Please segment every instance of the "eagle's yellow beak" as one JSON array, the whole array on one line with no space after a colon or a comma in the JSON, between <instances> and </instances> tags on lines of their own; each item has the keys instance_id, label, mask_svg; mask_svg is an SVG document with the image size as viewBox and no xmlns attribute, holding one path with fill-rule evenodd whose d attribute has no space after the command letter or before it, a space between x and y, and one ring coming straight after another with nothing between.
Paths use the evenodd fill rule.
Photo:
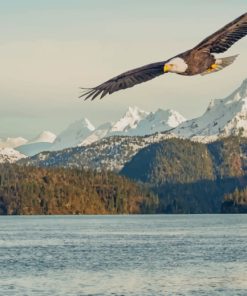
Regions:
<instances>
[{"instance_id":1,"label":"eagle's yellow beak","mask_svg":"<svg viewBox=\"0 0 247 296\"><path fill-rule=\"evenodd\" d=\"M165 64L163 70L165 71L163 72L168 72L172 69L172 65L170 64Z\"/></svg>"}]
</instances>

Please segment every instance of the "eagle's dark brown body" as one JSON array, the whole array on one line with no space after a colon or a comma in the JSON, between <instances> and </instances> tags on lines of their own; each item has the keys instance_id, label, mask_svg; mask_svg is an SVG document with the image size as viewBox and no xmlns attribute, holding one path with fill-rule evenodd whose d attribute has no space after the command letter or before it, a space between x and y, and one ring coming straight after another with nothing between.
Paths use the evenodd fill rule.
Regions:
<instances>
[{"instance_id":1,"label":"eagle's dark brown body","mask_svg":"<svg viewBox=\"0 0 247 296\"><path fill-rule=\"evenodd\" d=\"M190 50L186 52L179 55L177 56L184 60L188 66L188 68L182 73L178 73L176 74L182 75L191 76L199 74L208 70L212 64L214 64L216 60L214 56L206 52L195 50Z\"/></svg>"},{"instance_id":2,"label":"eagle's dark brown body","mask_svg":"<svg viewBox=\"0 0 247 296\"><path fill-rule=\"evenodd\" d=\"M86 91L79 97L85 97L85 99L95 99L98 95L102 99L106 94L111 94L122 89L133 87L134 85L142 83L168 72L176 73L182 75L190 76L200 74L202 75L212 73L220 70L230 65L235 60L236 56L216 59L213 54L225 52L227 50L236 42L247 34L247 13L245 13L213 34L206 38L195 47L168 60L147 65L125 72L95 87L84 90Z\"/></svg>"}]
</instances>

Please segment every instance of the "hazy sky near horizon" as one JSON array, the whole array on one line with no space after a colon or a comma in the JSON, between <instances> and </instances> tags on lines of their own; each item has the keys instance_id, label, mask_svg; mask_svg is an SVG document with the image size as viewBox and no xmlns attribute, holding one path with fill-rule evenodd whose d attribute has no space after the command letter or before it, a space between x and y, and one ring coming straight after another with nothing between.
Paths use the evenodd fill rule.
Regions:
<instances>
[{"instance_id":1,"label":"hazy sky near horizon","mask_svg":"<svg viewBox=\"0 0 247 296\"><path fill-rule=\"evenodd\" d=\"M129 106L137 106L148 111L154 111L158 108L175 109L188 118L199 116L204 112L211 99L225 97L241 84L242 80L247 79L247 38L243 38L228 51L220 56L241 54L232 66L215 74L205 76L185 77L172 74L164 75L147 83L116 93L101 100L85 101L78 99L80 92L79 86L86 87L95 86L124 71L153 62L165 60L192 47L221 27L247 11L247 0L209 0L205 1L195 0L88 0L45 0L41 1L25 0L0 1L0 32L1 36L0 47L0 98L1 102L0 115L0 137L14 136L33 137L45 129L58 133L75 120L86 117L96 126L103 122L116 120Z\"/></svg>"}]
</instances>

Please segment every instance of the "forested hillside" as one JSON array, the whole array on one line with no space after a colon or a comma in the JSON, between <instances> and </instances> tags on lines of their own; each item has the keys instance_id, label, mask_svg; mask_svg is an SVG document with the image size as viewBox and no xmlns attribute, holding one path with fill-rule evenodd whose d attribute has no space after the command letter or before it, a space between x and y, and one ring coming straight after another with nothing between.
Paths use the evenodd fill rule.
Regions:
<instances>
[{"instance_id":1,"label":"forested hillside","mask_svg":"<svg viewBox=\"0 0 247 296\"><path fill-rule=\"evenodd\" d=\"M126 164L121 173L136 181L140 181L148 185L159 196L160 200L159 211L163 213L216 213L221 211L224 197L238 189L243 190L247 185L246 171L247 147L247 141L238 137L230 137L225 139L208 144L197 143L187 140L175 139L171 139L151 145L143 149L133 157L131 161Z\"/></svg>"},{"instance_id":2,"label":"forested hillside","mask_svg":"<svg viewBox=\"0 0 247 296\"><path fill-rule=\"evenodd\" d=\"M124 167L120 173L122 177L110 172L89 169L85 170L72 168L35 167L22 165L0 165L0 214L107 214L130 213L194 213L247 212L246 192L247 184L247 139L238 137L230 137L212 143L206 144L173 138L149 145L138 152Z\"/></svg>"},{"instance_id":3,"label":"forested hillside","mask_svg":"<svg viewBox=\"0 0 247 296\"><path fill-rule=\"evenodd\" d=\"M151 213L155 212L158 205L158 199L144 188L139 186L123 177L118 176L112 173L104 172L98 173L94 171L88 171L72 169L52 168L39 168L10 165L0 165L0 214L98 214L143 213Z\"/></svg>"}]
</instances>

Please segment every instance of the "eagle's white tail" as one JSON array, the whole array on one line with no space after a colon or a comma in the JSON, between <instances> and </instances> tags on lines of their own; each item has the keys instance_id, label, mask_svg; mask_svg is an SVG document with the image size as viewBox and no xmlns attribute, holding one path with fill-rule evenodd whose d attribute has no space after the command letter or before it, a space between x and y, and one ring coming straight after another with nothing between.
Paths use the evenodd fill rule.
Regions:
<instances>
[{"instance_id":1,"label":"eagle's white tail","mask_svg":"<svg viewBox=\"0 0 247 296\"><path fill-rule=\"evenodd\" d=\"M220 58L216 60L216 64L220 66L218 67L222 67L220 68L222 69L232 64L238 56L239 55L235 55L233 56L222 58Z\"/></svg>"},{"instance_id":2,"label":"eagle's white tail","mask_svg":"<svg viewBox=\"0 0 247 296\"><path fill-rule=\"evenodd\" d=\"M238 55L233 55L235 56L224 57L226 58L220 58L216 59L215 64L211 66L208 70L200 74L203 75L214 73L219 71L230 65L234 62Z\"/></svg>"}]
</instances>

